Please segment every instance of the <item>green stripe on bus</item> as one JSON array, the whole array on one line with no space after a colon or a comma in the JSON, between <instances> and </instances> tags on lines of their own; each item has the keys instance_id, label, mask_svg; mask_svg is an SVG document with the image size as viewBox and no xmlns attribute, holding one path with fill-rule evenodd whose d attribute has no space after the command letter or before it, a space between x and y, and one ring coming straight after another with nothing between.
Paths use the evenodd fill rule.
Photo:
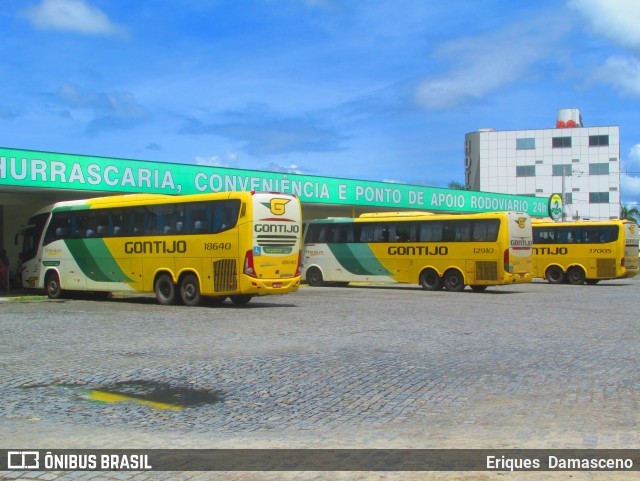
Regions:
<instances>
[{"instance_id":1,"label":"green stripe on bus","mask_svg":"<svg viewBox=\"0 0 640 481\"><path fill-rule=\"evenodd\" d=\"M338 262L350 273L358 275L384 275L389 276L393 274L382 265L373 252L366 243L337 244L329 243L328 246Z\"/></svg>"},{"instance_id":2,"label":"green stripe on bus","mask_svg":"<svg viewBox=\"0 0 640 481\"><path fill-rule=\"evenodd\" d=\"M132 281L120 268L103 240L99 238L95 239L65 239L65 243L74 259L86 277L97 282L130 282Z\"/></svg>"}]
</instances>

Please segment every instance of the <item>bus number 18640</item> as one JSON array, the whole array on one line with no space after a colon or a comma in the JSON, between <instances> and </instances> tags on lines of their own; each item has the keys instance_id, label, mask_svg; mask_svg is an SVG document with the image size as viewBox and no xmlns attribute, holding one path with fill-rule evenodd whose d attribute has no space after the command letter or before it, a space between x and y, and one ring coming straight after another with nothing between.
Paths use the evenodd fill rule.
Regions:
<instances>
[{"instance_id":1,"label":"bus number 18640","mask_svg":"<svg viewBox=\"0 0 640 481\"><path fill-rule=\"evenodd\" d=\"M204 250L210 251L225 250L230 250L231 248L231 243L204 243Z\"/></svg>"}]
</instances>

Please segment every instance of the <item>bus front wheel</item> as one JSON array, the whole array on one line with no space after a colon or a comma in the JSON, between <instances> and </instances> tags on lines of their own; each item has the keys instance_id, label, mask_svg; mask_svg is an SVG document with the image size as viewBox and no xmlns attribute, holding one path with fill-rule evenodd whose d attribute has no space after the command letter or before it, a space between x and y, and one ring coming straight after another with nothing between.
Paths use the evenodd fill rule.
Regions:
<instances>
[{"instance_id":1,"label":"bus front wheel","mask_svg":"<svg viewBox=\"0 0 640 481\"><path fill-rule=\"evenodd\" d=\"M156 297L158 303L162 305L172 305L175 301L176 291L176 287L171 276L168 274L161 274L156 280L154 288L155 293Z\"/></svg>"},{"instance_id":2,"label":"bus front wheel","mask_svg":"<svg viewBox=\"0 0 640 481\"><path fill-rule=\"evenodd\" d=\"M558 266L551 266L547 269L545 277L547 281L551 284L561 284L564 278L564 273L562 269Z\"/></svg>"},{"instance_id":3,"label":"bus front wheel","mask_svg":"<svg viewBox=\"0 0 640 481\"><path fill-rule=\"evenodd\" d=\"M441 277L438 274L434 269L425 269L420 276L420 284L424 290L434 291L442 289L443 286Z\"/></svg>"},{"instance_id":4,"label":"bus front wheel","mask_svg":"<svg viewBox=\"0 0 640 481\"><path fill-rule=\"evenodd\" d=\"M244 294L246 295L234 295L230 296L230 298L234 305L241 306L243 306L249 303L253 296L252 295L248 295Z\"/></svg>"},{"instance_id":5,"label":"bus front wheel","mask_svg":"<svg viewBox=\"0 0 640 481\"><path fill-rule=\"evenodd\" d=\"M180 293L182 301L186 306L195 306L199 304L201 297L198 279L196 275L192 274L185 275L180 284Z\"/></svg>"},{"instance_id":6,"label":"bus front wheel","mask_svg":"<svg viewBox=\"0 0 640 481\"><path fill-rule=\"evenodd\" d=\"M311 286L318 287L323 285L323 277L322 273L318 267L312 267L307 270L306 277L307 283Z\"/></svg>"},{"instance_id":7,"label":"bus front wheel","mask_svg":"<svg viewBox=\"0 0 640 481\"><path fill-rule=\"evenodd\" d=\"M62 291L58 274L55 272L50 272L46 275L45 282L45 287L47 294L50 299L60 299L62 296Z\"/></svg>"},{"instance_id":8,"label":"bus front wheel","mask_svg":"<svg viewBox=\"0 0 640 481\"><path fill-rule=\"evenodd\" d=\"M573 266L568 270L567 275L567 279L570 284L575 285L582 285L585 281L586 276L584 271L581 267Z\"/></svg>"},{"instance_id":9,"label":"bus front wheel","mask_svg":"<svg viewBox=\"0 0 640 481\"><path fill-rule=\"evenodd\" d=\"M452 269L445 273L444 281L444 285L447 290L454 292L459 292L463 290L465 286L463 276L458 270Z\"/></svg>"}]
</instances>

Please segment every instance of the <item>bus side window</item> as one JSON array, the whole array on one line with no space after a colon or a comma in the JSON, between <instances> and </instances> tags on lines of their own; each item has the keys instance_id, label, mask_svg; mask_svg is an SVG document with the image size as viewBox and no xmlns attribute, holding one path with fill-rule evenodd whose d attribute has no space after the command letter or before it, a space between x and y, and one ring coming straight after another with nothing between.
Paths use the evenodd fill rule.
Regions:
<instances>
[{"instance_id":1,"label":"bus side window","mask_svg":"<svg viewBox=\"0 0 640 481\"><path fill-rule=\"evenodd\" d=\"M125 235L139 236L144 234L145 216L145 212L144 208L140 207L133 207L125 209L126 227L126 231Z\"/></svg>"},{"instance_id":2,"label":"bus side window","mask_svg":"<svg viewBox=\"0 0 640 481\"><path fill-rule=\"evenodd\" d=\"M384 242L388 241L388 226L381 224L373 224L370 226L373 230L372 234L372 238L370 242Z\"/></svg>"},{"instance_id":3,"label":"bus side window","mask_svg":"<svg viewBox=\"0 0 640 481\"><path fill-rule=\"evenodd\" d=\"M442 241L444 236L444 223L442 222L427 221L419 224L420 229L419 236L417 240L421 242L433 242Z\"/></svg>"},{"instance_id":4,"label":"bus side window","mask_svg":"<svg viewBox=\"0 0 640 481\"><path fill-rule=\"evenodd\" d=\"M362 225L360 233L360 242L367 243L373 242L375 231L375 226L372 224L367 223Z\"/></svg>"},{"instance_id":5,"label":"bus side window","mask_svg":"<svg viewBox=\"0 0 640 481\"><path fill-rule=\"evenodd\" d=\"M307 225L305 237L305 243L321 243L321 234L322 224L315 224L311 223Z\"/></svg>"},{"instance_id":6,"label":"bus side window","mask_svg":"<svg viewBox=\"0 0 640 481\"><path fill-rule=\"evenodd\" d=\"M212 232L216 233L230 229L236 226L239 212L239 200L228 200L224 201L218 201L213 204L213 228Z\"/></svg>"},{"instance_id":7,"label":"bus side window","mask_svg":"<svg viewBox=\"0 0 640 481\"><path fill-rule=\"evenodd\" d=\"M352 228L352 224L337 224L336 226L337 242L341 243L345 243L354 242L353 232Z\"/></svg>"},{"instance_id":8,"label":"bus side window","mask_svg":"<svg viewBox=\"0 0 640 481\"><path fill-rule=\"evenodd\" d=\"M411 224L407 222L403 222L395 225L395 236L397 242L407 242L411 240Z\"/></svg>"},{"instance_id":9,"label":"bus side window","mask_svg":"<svg viewBox=\"0 0 640 481\"><path fill-rule=\"evenodd\" d=\"M60 214L54 213L47 230L44 241L44 246L56 240L68 238L70 233L71 217L69 213L62 213Z\"/></svg>"},{"instance_id":10,"label":"bus side window","mask_svg":"<svg viewBox=\"0 0 640 481\"><path fill-rule=\"evenodd\" d=\"M197 203L191 203L187 208L187 213L185 229L187 233L198 234L209 233L211 227L210 220L212 216L212 203L199 202Z\"/></svg>"}]
</instances>

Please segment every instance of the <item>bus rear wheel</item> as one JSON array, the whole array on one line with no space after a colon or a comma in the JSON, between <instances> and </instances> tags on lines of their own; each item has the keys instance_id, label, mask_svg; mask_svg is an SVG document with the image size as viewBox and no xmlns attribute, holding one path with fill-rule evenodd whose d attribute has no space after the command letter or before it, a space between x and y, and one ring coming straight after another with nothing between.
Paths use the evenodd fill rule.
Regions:
<instances>
[{"instance_id":1,"label":"bus rear wheel","mask_svg":"<svg viewBox=\"0 0 640 481\"><path fill-rule=\"evenodd\" d=\"M51 299L60 299L62 296L62 291L58 274L55 272L48 272L45 278L45 287L47 295Z\"/></svg>"},{"instance_id":2,"label":"bus rear wheel","mask_svg":"<svg viewBox=\"0 0 640 481\"><path fill-rule=\"evenodd\" d=\"M249 303L253 296L252 295L248 295L244 294L246 295L236 295L230 296L230 298L233 303L234 304L238 306L243 306Z\"/></svg>"},{"instance_id":3,"label":"bus rear wheel","mask_svg":"<svg viewBox=\"0 0 640 481\"><path fill-rule=\"evenodd\" d=\"M312 267L307 270L306 277L307 282L310 286L317 287L322 286L324 281L323 282L323 277L322 273L318 267Z\"/></svg>"},{"instance_id":4,"label":"bus rear wheel","mask_svg":"<svg viewBox=\"0 0 640 481\"><path fill-rule=\"evenodd\" d=\"M158 303L162 305L169 305L174 304L176 295L176 287L171 276L168 274L162 274L157 277L154 287L154 290L156 297Z\"/></svg>"},{"instance_id":5,"label":"bus rear wheel","mask_svg":"<svg viewBox=\"0 0 640 481\"><path fill-rule=\"evenodd\" d=\"M441 277L438 274L434 269L426 269L421 273L419 281L423 289L431 291L441 290L443 286Z\"/></svg>"},{"instance_id":6,"label":"bus rear wheel","mask_svg":"<svg viewBox=\"0 0 640 481\"><path fill-rule=\"evenodd\" d=\"M573 266L568 270L567 275L567 279L570 284L575 285L582 285L585 281L586 276L584 271L581 267Z\"/></svg>"},{"instance_id":7,"label":"bus rear wheel","mask_svg":"<svg viewBox=\"0 0 640 481\"><path fill-rule=\"evenodd\" d=\"M457 270L451 269L445 273L444 280L444 285L446 289L452 292L461 292L465 287L463 275Z\"/></svg>"},{"instance_id":8,"label":"bus rear wheel","mask_svg":"<svg viewBox=\"0 0 640 481\"><path fill-rule=\"evenodd\" d=\"M564 273L562 269L558 266L550 266L547 270L545 276L547 281L551 284L561 284L564 279Z\"/></svg>"},{"instance_id":9,"label":"bus rear wheel","mask_svg":"<svg viewBox=\"0 0 640 481\"><path fill-rule=\"evenodd\" d=\"M187 306L195 306L199 304L201 297L198 279L196 275L192 274L186 274L183 278L180 284L180 294L182 302Z\"/></svg>"}]
</instances>

